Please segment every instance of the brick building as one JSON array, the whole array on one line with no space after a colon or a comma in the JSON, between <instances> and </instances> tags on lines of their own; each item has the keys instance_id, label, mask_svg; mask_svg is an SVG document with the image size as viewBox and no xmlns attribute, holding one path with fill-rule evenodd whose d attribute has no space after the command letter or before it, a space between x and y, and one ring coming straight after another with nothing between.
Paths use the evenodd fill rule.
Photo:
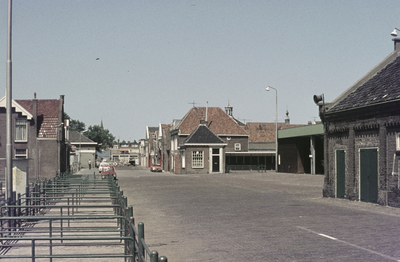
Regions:
<instances>
[{"instance_id":1,"label":"brick building","mask_svg":"<svg viewBox=\"0 0 400 262\"><path fill-rule=\"evenodd\" d=\"M55 177L56 172L66 172L69 160L68 157L68 149L65 143L64 120L64 97L62 94L59 99L36 99L36 92L33 99L29 100L12 100L12 147L13 165L26 172L28 177L28 183L40 179ZM0 99L0 170L5 170L6 160L6 100L5 96Z\"/></svg>"},{"instance_id":2,"label":"brick building","mask_svg":"<svg viewBox=\"0 0 400 262\"><path fill-rule=\"evenodd\" d=\"M395 44L395 50L367 74L337 98L331 104L320 103L321 97L314 102L319 102L320 116L324 124L325 179L323 193L327 197L333 197L370 202L376 202L383 205L400 206L399 182L400 138L400 39L393 39Z\"/></svg>"},{"instance_id":3,"label":"brick building","mask_svg":"<svg viewBox=\"0 0 400 262\"><path fill-rule=\"evenodd\" d=\"M189 111L182 119L176 127L173 125L170 132L170 144L168 153L171 172L178 173L210 173L214 172L221 173L225 172L226 159L225 158L226 154L233 153L248 152L248 135L242 126L232 117L229 114L218 107L192 107Z\"/></svg>"}]
</instances>

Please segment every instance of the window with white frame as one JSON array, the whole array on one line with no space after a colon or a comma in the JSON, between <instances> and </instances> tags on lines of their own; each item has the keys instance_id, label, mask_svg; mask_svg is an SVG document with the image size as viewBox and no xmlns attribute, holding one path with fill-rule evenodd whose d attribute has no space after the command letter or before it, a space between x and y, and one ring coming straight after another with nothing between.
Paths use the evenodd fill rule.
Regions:
<instances>
[{"instance_id":1,"label":"window with white frame","mask_svg":"<svg viewBox=\"0 0 400 262\"><path fill-rule=\"evenodd\" d=\"M183 150L181 151L182 161L182 168L185 168L186 159L185 158L185 150Z\"/></svg>"},{"instance_id":2,"label":"window with white frame","mask_svg":"<svg viewBox=\"0 0 400 262\"><path fill-rule=\"evenodd\" d=\"M193 151L192 154L192 167L195 168L203 168L204 166L204 164L203 151Z\"/></svg>"},{"instance_id":3,"label":"window with white frame","mask_svg":"<svg viewBox=\"0 0 400 262\"><path fill-rule=\"evenodd\" d=\"M15 119L15 141L27 141L27 120L25 119Z\"/></svg>"},{"instance_id":4,"label":"window with white frame","mask_svg":"<svg viewBox=\"0 0 400 262\"><path fill-rule=\"evenodd\" d=\"M241 144L239 143L235 143L235 151L240 151L241 149Z\"/></svg>"},{"instance_id":5,"label":"window with white frame","mask_svg":"<svg viewBox=\"0 0 400 262\"><path fill-rule=\"evenodd\" d=\"M396 151L400 151L400 132L398 133L396 133Z\"/></svg>"},{"instance_id":6,"label":"window with white frame","mask_svg":"<svg viewBox=\"0 0 400 262\"><path fill-rule=\"evenodd\" d=\"M16 149L15 152L15 158L20 159L24 159L28 158L27 149Z\"/></svg>"}]
</instances>

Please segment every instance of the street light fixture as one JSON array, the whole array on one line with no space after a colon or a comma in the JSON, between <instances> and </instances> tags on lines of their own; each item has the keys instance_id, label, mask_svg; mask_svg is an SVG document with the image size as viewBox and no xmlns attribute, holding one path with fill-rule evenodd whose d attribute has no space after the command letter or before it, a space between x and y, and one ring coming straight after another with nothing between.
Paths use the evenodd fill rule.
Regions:
<instances>
[{"instance_id":1,"label":"street light fixture","mask_svg":"<svg viewBox=\"0 0 400 262\"><path fill-rule=\"evenodd\" d=\"M273 88L275 87L268 86L266 89L266 91L270 91L270 88L275 90L276 94L276 111L275 128L275 144L276 148L275 159L275 171L278 172L278 128L277 124L278 116L278 94L277 89Z\"/></svg>"},{"instance_id":2,"label":"street light fixture","mask_svg":"<svg viewBox=\"0 0 400 262\"><path fill-rule=\"evenodd\" d=\"M392 36L397 37L398 33L397 35L397 31L400 31L400 29L395 28L392 32L391 34Z\"/></svg>"}]
</instances>

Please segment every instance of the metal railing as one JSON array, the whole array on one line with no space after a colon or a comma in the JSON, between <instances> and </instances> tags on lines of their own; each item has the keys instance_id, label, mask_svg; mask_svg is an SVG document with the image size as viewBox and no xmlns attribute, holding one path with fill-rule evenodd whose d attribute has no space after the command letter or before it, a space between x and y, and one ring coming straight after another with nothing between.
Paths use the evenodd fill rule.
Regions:
<instances>
[{"instance_id":1,"label":"metal railing","mask_svg":"<svg viewBox=\"0 0 400 262\"><path fill-rule=\"evenodd\" d=\"M253 172L251 171L260 172L266 172L266 165L227 165L226 168L226 173L229 173L233 171L248 171Z\"/></svg>"},{"instance_id":2,"label":"metal railing","mask_svg":"<svg viewBox=\"0 0 400 262\"><path fill-rule=\"evenodd\" d=\"M39 258L49 258L51 262L53 258L123 258L127 261L152 262L167 261L167 257L159 257L157 251L150 251L144 240L144 224L140 223L135 228L132 206L127 207L127 200L117 183L110 175L105 180L95 173L91 175L78 175L64 174L57 176L53 179L38 182L28 188L26 194L14 196L0 207L0 258L30 258L34 261ZM28 248L29 252L14 254L10 254L13 247ZM86 252L92 250L84 247L95 247L99 245L110 247L111 252L105 248L94 252ZM76 252L71 247L79 248L80 252ZM43 253L43 248L48 251Z\"/></svg>"}]
</instances>

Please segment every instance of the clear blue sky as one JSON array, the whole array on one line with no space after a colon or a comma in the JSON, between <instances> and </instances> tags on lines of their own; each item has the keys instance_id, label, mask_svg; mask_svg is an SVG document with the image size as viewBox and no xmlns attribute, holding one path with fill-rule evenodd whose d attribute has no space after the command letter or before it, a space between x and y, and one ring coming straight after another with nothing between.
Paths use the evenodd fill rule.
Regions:
<instances>
[{"instance_id":1,"label":"clear blue sky","mask_svg":"<svg viewBox=\"0 0 400 262\"><path fill-rule=\"evenodd\" d=\"M160 123L169 124L174 119L182 118L192 106L193 101L199 106L224 107L230 102L235 117L247 122L275 122L275 91L264 91L269 84L278 90L278 121L284 121L286 109L290 112L291 123L304 124L318 117L318 111L312 99L313 95L324 93L326 102L330 102L353 84L393 51L392 30L400 25L400 2L385 0L368 1L304 0L300 1L270 0L188 0L160 1L145 0L13 0L13 36L12 40L13 82L13 99L32 99L35 91L38 99L53 99L65 94L65 111L74 119L84 122L86 126L103 124L117 139L131 141L145 138L145 126L156 126ZM0 57L4 59L0 66L0 82L6 91L7 25L7 0L0 0Z\"/></svg>"}]
</instances>

